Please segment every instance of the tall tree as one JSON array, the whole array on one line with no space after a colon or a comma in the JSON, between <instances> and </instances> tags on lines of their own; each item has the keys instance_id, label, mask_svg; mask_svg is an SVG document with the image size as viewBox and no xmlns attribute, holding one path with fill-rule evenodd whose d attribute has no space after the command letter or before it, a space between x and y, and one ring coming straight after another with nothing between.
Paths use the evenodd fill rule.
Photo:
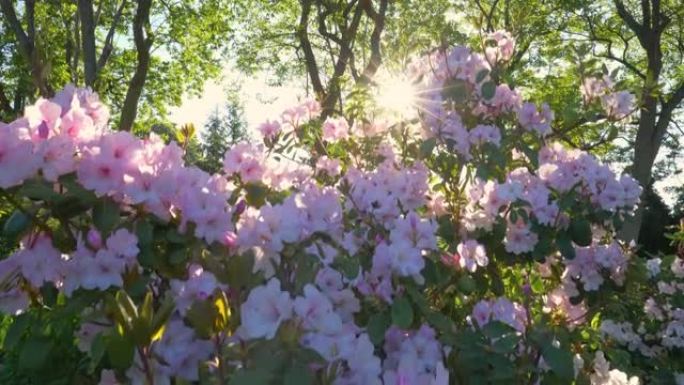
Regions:
<instances>
[{"instance_id":1,"label":"tall tree","mask_svg":"<svg viewBox=\"0 0 684 385\"><path fill-rule=\"evenodd\" d=\"M92 87L113 107L116 125L122 130L131 130L138 117L155 120L164 119L168 106L180 104L183 93L198 93L207 79L220 75L224 56L233 32L232 23L235 3L227 0L182 0L172 1L150 0L119 0L115 1L93 0L46 1L26 0L20 3L12 0L0 0L0 8L3 18L0 29L0 48L7 57L0 64L6 70L0 78L0 109L4 117L10 118L22 112L23 102L14 103L10 101L32 99L36 92L45 98L68 82Z\"/></svg>"},{"instance_id":2,"label":"tall tree","mask_svg":"<svg viewBox=\"0 0 684 385\"><path fill-rule=\"evenodd\" d=\"M645 0L633 1L613 0L612 3L600 2L589 2L582 14L596 56L609 60L623 67L631 76L633 86L639 97L639 113L634 135L630 142L630 147L633 153L629 170L642 186L648 186L652 183L654 164L664 142L668 136L672 134L675 111L682 106L684 98L684 74L682 64L684 60L684 8L679 0ZM643 208L639 208L633 219L626 222L622 235L625 240L638 239L643 216Z\"/></svg>"},{"instance_id":3,"label":"tall tree","mask_svg":"<svg viewBox=\"0 0 684 385\"><path fill-rule=\"evenodd\" d=\"M363 86L372 83L385 58L392 56L390 65L400 63L412 54L439 43L441 35L451 38L458 35L445 20L446 11L452 6L445 0L422 2L403 0L355 0L351 1L335 0L287 0L276 2L265 0L252 0L249 6L239 12L242 30L241 37L236 40L239 68L246 70L267 68L279 75L305 76L312 92L323 105L323 118L340 109L345 95L356 85ZM276 55L272 50L275 45L280 48Z\"/></svg>"}]
</instances>

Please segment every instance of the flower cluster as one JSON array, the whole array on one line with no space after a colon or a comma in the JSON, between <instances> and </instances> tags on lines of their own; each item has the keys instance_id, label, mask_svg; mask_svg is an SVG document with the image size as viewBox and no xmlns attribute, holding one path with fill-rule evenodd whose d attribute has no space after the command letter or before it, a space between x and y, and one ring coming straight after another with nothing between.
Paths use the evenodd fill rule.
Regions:
<instances>
[{"instance_id":1,"label":"flower cluster","mask_svg":"<svg viewBox=\"0 0 684 385\"><path fill-rule=\"evenodd\" d=\"M472 318L479 327L483 327L491 321L498 321L507 324L522 333L525 329L528 322L526 310L522 305L511 301L504 297L501 297L494 300L482 300L475 305L473 309Z\"/></svg>"},{"instance_id":2,"label":"flower cluster","mask_svg":"<svg viewBox=\"0 0 684 385\"><path fill-rule=\"evenodd\" d=\"M583 79L580 89L585 103L589 103L595 100L599 100L602 107L605 113L610 119L617 120L622 120L631 114L634 109L635 101L634 95L626 91L613 91L614 87L614 82L607 74L601 78L595 77L587 77Z\"/></svg>"}]
</instances>

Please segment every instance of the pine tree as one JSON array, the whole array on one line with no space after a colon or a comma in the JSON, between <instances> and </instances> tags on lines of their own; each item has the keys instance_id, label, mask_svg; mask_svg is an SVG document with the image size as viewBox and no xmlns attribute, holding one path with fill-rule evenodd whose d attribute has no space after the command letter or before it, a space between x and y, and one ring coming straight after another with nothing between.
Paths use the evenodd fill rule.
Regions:
<instances>
[{"instance_id":1,"label":"pine tree","mask_svg":"<svg viewBox=\"0 0 684 385\"><path fill-rule=\"evenodd\" d=\"M247 140L246 123L243 116L243 110L238 101L234 98L230 98L227 103L223 112L216 108L214 112L209 117L205 127L201 142L202 158L196 165L208 172L214 173L220 171L225 152L233 145L241 141Z\"/></svg>"}]
</instances>

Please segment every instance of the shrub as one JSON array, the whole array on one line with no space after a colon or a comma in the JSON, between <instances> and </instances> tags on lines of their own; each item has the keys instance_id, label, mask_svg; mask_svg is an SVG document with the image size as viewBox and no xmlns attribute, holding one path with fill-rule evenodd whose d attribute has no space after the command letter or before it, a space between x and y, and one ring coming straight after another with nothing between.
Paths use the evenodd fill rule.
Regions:
<instances>
[{"instance_id":1,"label":"shrub","mask_svg":"<svg viewBox=\"0 0 684 385\"><path fill-rule=\"evenodd\" d=\"M5 235L21 240L21 247L2 262L2 309L10 315L37 308L48 330L72 319L58 314L65 308L75 317L78 348L87 354L84 372L106 384L129 382L135 384L202 383L257 384L322 384L639 383L622 371L631 366L606 349L614 367L606 361L599 325L602 310L625 295L632 275L631 250L616 240L615 233L637 204L641 189L629 175L618 176L592 156L548 140L554 115L548 106L529 103L507 85L497 83L509 55L510 37L501 31L485 57L462 47L436 52L412 64L409 73L417 90L416 117L381 121L372 105L358 104L346 116L322 118L318 102L308 101L285 111L279 120L265 122L263 144L237 144L226 153L222 173L211 175L182 163L183 150L152 135L143 139L107 129L107 110L90 91L67 87L50 100L41 99L27 110L25 116L0 128L0 194L16 208L5 224ZM48 331L24 331L27 316L17 316L4 343L24 345L18 356L4 360L6 366L49 371L56 353ZM631 108L630 97L601 89L602 97L588 97L588 102L602 103L613 119L621 119Z\"/></svg>"}]
</instances>

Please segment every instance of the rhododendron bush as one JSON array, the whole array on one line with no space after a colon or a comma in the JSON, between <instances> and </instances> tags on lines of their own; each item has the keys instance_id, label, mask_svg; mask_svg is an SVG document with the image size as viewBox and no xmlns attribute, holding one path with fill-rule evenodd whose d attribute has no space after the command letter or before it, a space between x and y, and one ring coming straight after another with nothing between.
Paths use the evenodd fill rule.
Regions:
<instances>
[{"instance_id":1,"label":"rhododendron bush","mask_svg":"<svg viewBox=\"0 0 684 385\"><path fill-rule=\"evenodd\" d=\"M102 384L360 384L411 385L553 383L636 384L640 380L611 361L622 345L652 358L682 351L684 336L682 311L663 297L682 292L682 284L663 280L644 311L663 333L655 334L600 316L604 308L623 294L635 262L628 247L616 240L616 232L637 205L641 189L629 175L618 175L587 153L548 140L554 115L547 105L526 102L517 91L496 81L515 44L507 33L498 32L483 56L464 47L434 53L413 63L407 71L418 90L415 119L394 119L381 116L371 104L323 120L318 102L307 100L259 126L262 142L237 144L225 154L223 172L212 176L183 162L183 149L152 134L144 138L108 129L108 110L91 91L68 86L50 100L40 99L20 119L0 126L0 194L16 209L5 225L5 234L21 241L19 249L1 262L0 306L5 313L20 314L30 307L78 314L77 344L87 355L88 373ZM633 109L631 97L611 91L596 78L583 83L587 101L603 107L610 119L620 120ZM684 265L680 258L665 263L648 262L655 283L661 273L682 280ZM35 338L27 357L46 347L42 338ZM12 333L25 334L18 314Z\"/></svg>"}]
</instances>

